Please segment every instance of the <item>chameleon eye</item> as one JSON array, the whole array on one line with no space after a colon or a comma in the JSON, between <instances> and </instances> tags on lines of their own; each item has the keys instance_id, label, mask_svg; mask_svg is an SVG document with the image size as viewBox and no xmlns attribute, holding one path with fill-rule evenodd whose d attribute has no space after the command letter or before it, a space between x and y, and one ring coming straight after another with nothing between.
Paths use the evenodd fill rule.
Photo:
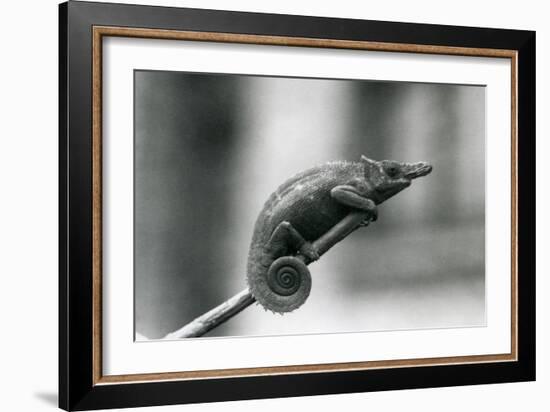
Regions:
<instances>
[{"instance_id":1,"label":"chameleon eye","mask_svg":"<svg viewBox=\"0 0 550 412\"><path fill-rule=\"evenodd\" d=\"M396 177L399 173L399 169L395 166L389 166L385 168L386 174L390 177Z\"/></svg>"}]
</instances>

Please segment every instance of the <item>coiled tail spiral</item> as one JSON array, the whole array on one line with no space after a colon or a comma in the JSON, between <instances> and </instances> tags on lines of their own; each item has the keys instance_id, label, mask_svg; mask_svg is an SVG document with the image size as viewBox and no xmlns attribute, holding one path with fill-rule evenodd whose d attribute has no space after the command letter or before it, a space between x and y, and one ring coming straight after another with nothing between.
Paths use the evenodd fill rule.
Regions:
<instances>
[{"instance_id":1,"label":"coiled tail spiral","mask_svg":"<svg viewBox=\"0 0 550 412\"><path fill-rule=\"evenodd\" d=\"M297 257L289 256L284 256L275 260L270 266L265 277L256 284L252 292L257 301L265 308L274 312L281 313L291 312L301 306L307 299L310 293L312 282L310 272L305 263Z\"/></svg>"}]
</instances>

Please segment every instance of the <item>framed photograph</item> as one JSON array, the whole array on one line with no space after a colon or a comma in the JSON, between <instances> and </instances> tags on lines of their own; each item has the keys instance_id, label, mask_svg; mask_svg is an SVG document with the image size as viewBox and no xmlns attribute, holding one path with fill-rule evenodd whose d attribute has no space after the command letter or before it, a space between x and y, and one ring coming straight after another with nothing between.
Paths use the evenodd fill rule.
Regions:
<instances>
[{"instance_id":1,"label":"framed photograph","mask_svg":"<svg viewBox=\"0 0 550 412\"><path fill-rule=\"evenodd\" d=\"M60 5L60 271L59 276L60 408L80 410L535 380L535 32L524 31L70 1Z\"/></svg>"}]
</instances>

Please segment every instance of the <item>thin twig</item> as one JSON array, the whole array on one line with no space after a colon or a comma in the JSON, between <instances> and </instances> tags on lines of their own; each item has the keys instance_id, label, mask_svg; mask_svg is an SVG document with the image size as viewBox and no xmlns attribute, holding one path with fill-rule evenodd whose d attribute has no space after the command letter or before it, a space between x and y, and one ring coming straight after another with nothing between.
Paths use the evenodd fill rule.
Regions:
<instances>
[{"instance_id":1,"label":"thin twig","mask_svg":"<svg viewBox=\"0 0 550 412\"><path fill-rule=\"evenodd\" d=\"M207 312L181 328L167 335L162 339L169 340L193 337L199 337L230 319L255 302L255 298L251 294L248 289L245 289L223 303ZM322 236L312 243L313 248L320 256L325 253L332 247L354 231L368 217L368 213L364 212L353 212L348 215ZM311 263L305 256L297 255L307 264Z\"/></svg>"}]
</instances>

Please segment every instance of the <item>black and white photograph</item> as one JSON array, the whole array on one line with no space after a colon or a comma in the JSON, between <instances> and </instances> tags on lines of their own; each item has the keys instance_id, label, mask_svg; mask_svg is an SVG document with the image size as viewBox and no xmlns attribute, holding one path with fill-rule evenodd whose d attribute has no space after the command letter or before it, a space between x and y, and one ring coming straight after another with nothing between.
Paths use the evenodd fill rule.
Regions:
<instances>
[{"instance_id":1,"label":"black and white photograph","mask_svg":"<svg viewBox=\"0 0 550 412\"><path fill-rule=\"evenodd\" d=\"M484 85L266 76L135 69L134 76L134 328L136 341L168 339L293 335L475 327L486 326L485 221L486 89Z\"/></svg>"}]
</instances>

